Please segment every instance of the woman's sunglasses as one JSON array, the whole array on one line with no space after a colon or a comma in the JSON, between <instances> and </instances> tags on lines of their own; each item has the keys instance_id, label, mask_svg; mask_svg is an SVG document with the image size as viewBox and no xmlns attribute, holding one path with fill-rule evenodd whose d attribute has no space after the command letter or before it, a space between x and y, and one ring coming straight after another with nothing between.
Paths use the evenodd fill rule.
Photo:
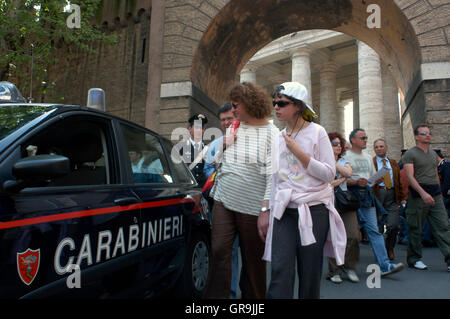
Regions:
<instances>
[{"instance_id":1,"label":"woman's sunglasses","mask_svg":"<svg viewBox=\"0 0 450 319\"><path fill-rule=\"evenodd\" d=\"M287 105L293 103L290 101L273 101L273 106L274 108L277 104L278 106L278 107L282 108L286 106Z\"/></svg>"},{"instance_id":2,"label":"woman's sunglasses","mask_svg":"<svg viewBox=\"0 0 450 319\"><path fill-rule=\"evenodd\" d=\"M343 145L339 142L334 141L330 143L333 145L331 146L341 146Z\"/></svg>"}]
</instances>

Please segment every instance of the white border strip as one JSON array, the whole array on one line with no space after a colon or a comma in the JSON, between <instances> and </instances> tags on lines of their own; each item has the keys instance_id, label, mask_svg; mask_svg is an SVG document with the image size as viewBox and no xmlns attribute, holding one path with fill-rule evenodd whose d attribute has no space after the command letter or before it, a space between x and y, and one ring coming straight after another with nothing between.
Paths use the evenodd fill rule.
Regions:
<instances>
[{"instance_id":1,"label":"white border strip","mask_svg":"<svg viewBox=\"0 0 450 319\"><path fill-rule=\"evenodd\" d=\"M193 87L192 82L188 81L184 81L186 82L179 82L165 83L161 84L160 98L164 98L176 97L187 96L193 96Z\"/></svg>"},{"instance_id":2,"label":"white border strip","mask_svg":"<svg viewBox=\"0 0 450 319\"><path fill-rule=\"evenodd\" d=\"M421 64L421 68L422 80L443 79L450 78L450 62L433 62L429 63L425 63Z\"/></svg>"}]
</instances>

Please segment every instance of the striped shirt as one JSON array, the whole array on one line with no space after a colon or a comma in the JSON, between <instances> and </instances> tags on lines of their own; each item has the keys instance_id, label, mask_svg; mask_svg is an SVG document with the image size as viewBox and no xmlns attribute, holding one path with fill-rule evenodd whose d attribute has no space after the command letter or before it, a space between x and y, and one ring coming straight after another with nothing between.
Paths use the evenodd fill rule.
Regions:
<instances>
[{"instance_id":1,"label":"striped shirt","mask_svg":"<svg viewBox=\"0 0 450 319\"><path fill-rule=\"evenodd\" d=\"M210 195L215 200L221 202L227 209L238 212L258 216L264 201L270 199L272 169L272 144L273 136L279 134L279 130L271 123L261 126L251 126L241 123L237 133L237 138L234 144L228 147L223 154L221 164L216 177L216 181Z\"/></svg>"}]
</instances>

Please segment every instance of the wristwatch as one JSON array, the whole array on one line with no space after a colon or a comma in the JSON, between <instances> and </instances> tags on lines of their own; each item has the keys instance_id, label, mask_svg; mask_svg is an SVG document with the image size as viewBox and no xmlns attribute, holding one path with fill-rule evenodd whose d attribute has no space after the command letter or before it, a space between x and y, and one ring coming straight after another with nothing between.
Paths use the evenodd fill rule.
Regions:
<instances>
[{"instance_id":1,"label":"wristwatch","mask_svg":"<svg viewBox=\"0 0 450 319\"><path fill-rule=\"evenodd\" d=\"M269 210L269 208L265 206L260 209L261 212L265 212Z\"/></svg>"}]
</instances>

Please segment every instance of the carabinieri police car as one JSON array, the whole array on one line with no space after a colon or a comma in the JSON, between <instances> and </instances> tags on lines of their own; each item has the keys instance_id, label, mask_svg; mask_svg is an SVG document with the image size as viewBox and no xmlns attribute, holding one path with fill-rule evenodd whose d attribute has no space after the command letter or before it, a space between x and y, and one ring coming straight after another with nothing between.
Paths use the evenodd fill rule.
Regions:
<instances>
[{"instance_id":1,"label":"carabinieri police car","mask_svg":"<svg viewBox=\"0 0 450 319\"><path fill-rule=\"evenodd\" d=\"M151 131L128 121L89 107L64 105L27 103L15 86L6 81L0 84L0 298L112 298L151 297L165 295L170 291L181 297L199 297L205 287L209 269L210 247L210 225L207 219L207 205L195 180L183 162L173 159L171 142Z\"/></svg>"}]
</instances>

